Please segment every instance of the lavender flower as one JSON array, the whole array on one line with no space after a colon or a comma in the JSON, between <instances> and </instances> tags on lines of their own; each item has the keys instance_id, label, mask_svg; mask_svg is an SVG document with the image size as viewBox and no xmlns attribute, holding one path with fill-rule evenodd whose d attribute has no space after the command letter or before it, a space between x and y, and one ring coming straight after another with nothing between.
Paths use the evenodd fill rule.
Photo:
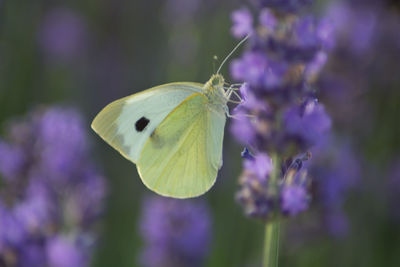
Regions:
<instances>
[{"instance_id":1,"label":"lavender flower","mask_svg":"<svg viewBox=\"0 0 400 267\"><path fill-rule=\"evenodd\" d=\"M89 157L89 152L88 142L80 115L72 109L60 108L57 107L33 112L26 118L11 123L6 136L0 144L0 162L9 163L0 165L0 178L4 178L0 190L0 263L10 266L53 266L57 267L70 266L88 266L96 235L93 229L101 214L103 201L105 193L105 184L103 178L94 167Z\"/></svg>"},{"instance_id":2,"label":"lavender flower","mask_svg":"<svg viewBox=\"0 0 400 267\"><path fill-rule=\"evenodd\" d=\"M202 266L205 258L208 252L211 239L211 224L209 212L205 203L186 200L180 200L158 197L146 198L143 204L143 211L140 230L145 242L145 247L141 254L142 266L166 266L164 267L172 266L176 267L183 266Z\"/></svg>"},{"instance_id":3,"label":"lavender flower","mask_svg":"<svg viewBox=\"0 0 400 267\"><path fill-rule=\"evenodd\" d=\"M264 8L259 11L258 18L259 24L248 26L256 20L249 18L250 13L242 9L233 13L233 33L235 37L240 37L252 30L253 34L250 38L248 47L241 57L231 62L231 74L234 79L244 83L240 89L242 101L233 112L236 118L231 125L231 131L238 141L251 149L255 155L244 159L244 170L239 180L241 187L236 197L248 215L266 220L279 216L294 216L308 208L311 200L310 185L312 181L307 169L302 162L310 159L309 149L323 141L331 126L331 120L322 104L317 101L313 87L319 73L327 60L327 53L334 47L333 34L333 26L326 20L318 20L311 16L297 17L291 14L308 1L258 1Z\"/></svg>"}]
</instances>

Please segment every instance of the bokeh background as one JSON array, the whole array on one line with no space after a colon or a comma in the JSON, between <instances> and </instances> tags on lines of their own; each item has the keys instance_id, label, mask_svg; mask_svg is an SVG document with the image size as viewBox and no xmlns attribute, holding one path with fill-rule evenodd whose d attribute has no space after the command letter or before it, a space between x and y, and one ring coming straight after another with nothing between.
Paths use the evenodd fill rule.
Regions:
<instances>
[{"instance_id":1,"label":"bokeh background","mask_svg":"<svg viewBox=\"0 0 400 267\"><path fill-rule=\"evenodd\" d=\"M239 1L188 0L140 1L99 0L95 1L0 1L0 136L5 137L9 122L25 116L34 110L57 106L73 108L81 114L87 143L91 150L90 157L105 178L107 190L103 215L98 217L95 231L98 238L91 261L91 266L140 266L143 248L143 217L146 209L158 207L144 203L153 195L142 183L134 166L101 140L90 128L90 122L104 106L114 100L156 85L176 81L206 82L222 59L238 42L231 34L231 12L248 3ZM351 172L355 182L340 192L343 206L340 216L327 222L320 217L321 210L317 207L283 222L282 231L280 266L399 266L400 262L400 125L400 34L400 6L397 1L343 1L343 7L334 6L335 1L319 0L305 10L317 16L343 17L343 22L336 34L335 46L318 82L320 100L331 116L336 139L351 146L356 156L357 171L350 170L347 157L335 167L341 172ZM237 179L241 171L241 148L226 130L224 145L224 163L215 186L197 201L207 206L207 213L210 218L210 240L206 249L204 266L260 266L264 225L260 222L247 218L235 200L235 193L238 188ZM230 81L229 64L222 69L223 75ZM0 192L7 190L2 182ZM0 266L13 266L0 261ZM215 63L214 55L221 59Z\"/></svg>"}]
</instances>

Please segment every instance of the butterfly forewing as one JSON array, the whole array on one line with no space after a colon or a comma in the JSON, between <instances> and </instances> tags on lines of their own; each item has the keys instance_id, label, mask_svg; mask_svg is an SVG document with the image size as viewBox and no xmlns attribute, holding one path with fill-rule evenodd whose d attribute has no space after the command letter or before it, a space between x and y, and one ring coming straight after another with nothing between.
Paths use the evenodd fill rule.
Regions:
<instances>
[{"instance_id":1,"label":"butterfly forewing","mask_svg":"<svg viewBox=\"0 0 400 267\"><path fill-rule=\"evenodd\" d=\"M108 143L125 157L131 161L136 163L142 150L143 146L151 134L156 128L168 115L173 110L186 99L190 96L198 92L202 92L202 85L195 83L173 83L162 85L121 99L113 102L107 106L97 115L92 124L92 128Z\"/></svg>"},{"instance_id":2,"label":"butterfly forewing","mask_svg":"<svg viewBox=\"0 0 400 267\"><path fill-rule=\"evenodd\" d=\"M194 197L202 194L209 190L216 180L217 173L222 163L222 146L225 122L226 118L224 113L217 112L209 108L209 100L203 93L198 93L189 97L174 109L154 130L144 145L139 157L137 164L139 173L145 185L154 191L162 195L180 198Z\"/></svg>"}]
</instances>

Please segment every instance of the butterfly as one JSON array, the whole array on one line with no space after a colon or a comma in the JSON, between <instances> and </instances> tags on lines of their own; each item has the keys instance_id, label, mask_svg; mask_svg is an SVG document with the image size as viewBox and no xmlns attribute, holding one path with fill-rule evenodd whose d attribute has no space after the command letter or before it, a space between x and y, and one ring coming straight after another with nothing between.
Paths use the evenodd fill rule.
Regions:
<instances>
[{"instance_id":1,"label":"butterfly","mask_svg":"<svg viewBox=\"0 0 400 267\"><path fill-rule=\"evenodd\" d=\"M218 70L205 84L189 82L178 82L161 85L126 97L115 101L106 106L94 119L91 126L94 131L110 145L118 151L127 159L136 164L139 175L146 186L160 195L177 198L188 198L202 195L212 187L216 180L217 174L222 165L222 150L225 124L227 115L229 116L228 102L235 102L230 99L233 94L237 95L235 86L226 87L224 78L219 72L226 60L246 38L240 42L224 60Z\"/></svg>"}]
</instances>

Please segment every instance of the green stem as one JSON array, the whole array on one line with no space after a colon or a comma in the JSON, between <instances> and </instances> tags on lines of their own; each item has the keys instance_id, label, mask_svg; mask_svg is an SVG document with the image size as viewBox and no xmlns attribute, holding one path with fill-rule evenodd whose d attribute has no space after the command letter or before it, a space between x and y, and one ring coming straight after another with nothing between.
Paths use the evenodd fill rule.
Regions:
<instances>
[{"instance_id":1,"label":"green stem","mask_svg":"<svg viewBox=\"0 0 400 267\"><path fill-rule=\"evenodd\" d=\"M266 224L265 230L264 249L264 254L263 267L278 267L279 245L279 236L280 228L279 221L274 221Z\"/></svg>"},{"instance_id":2,"label":"green stem","mask_svg":"<svg viewBox=\"0 0 400 267\"><path fill-rule=\"evenodd\" d=\"M263 267L278 267L279 245L279 239L280 225L278 219L274 219L269 222L267 222L265 227L264 248L264 252ZM275 195L277 198L278 186L278 181L280 173L280 161L278 155L272 155L273 171L270 176L269 185L269 189L271 194ZM278 203L275 203L275 213L278 209Z\"/></svg>"}]
</instances>

